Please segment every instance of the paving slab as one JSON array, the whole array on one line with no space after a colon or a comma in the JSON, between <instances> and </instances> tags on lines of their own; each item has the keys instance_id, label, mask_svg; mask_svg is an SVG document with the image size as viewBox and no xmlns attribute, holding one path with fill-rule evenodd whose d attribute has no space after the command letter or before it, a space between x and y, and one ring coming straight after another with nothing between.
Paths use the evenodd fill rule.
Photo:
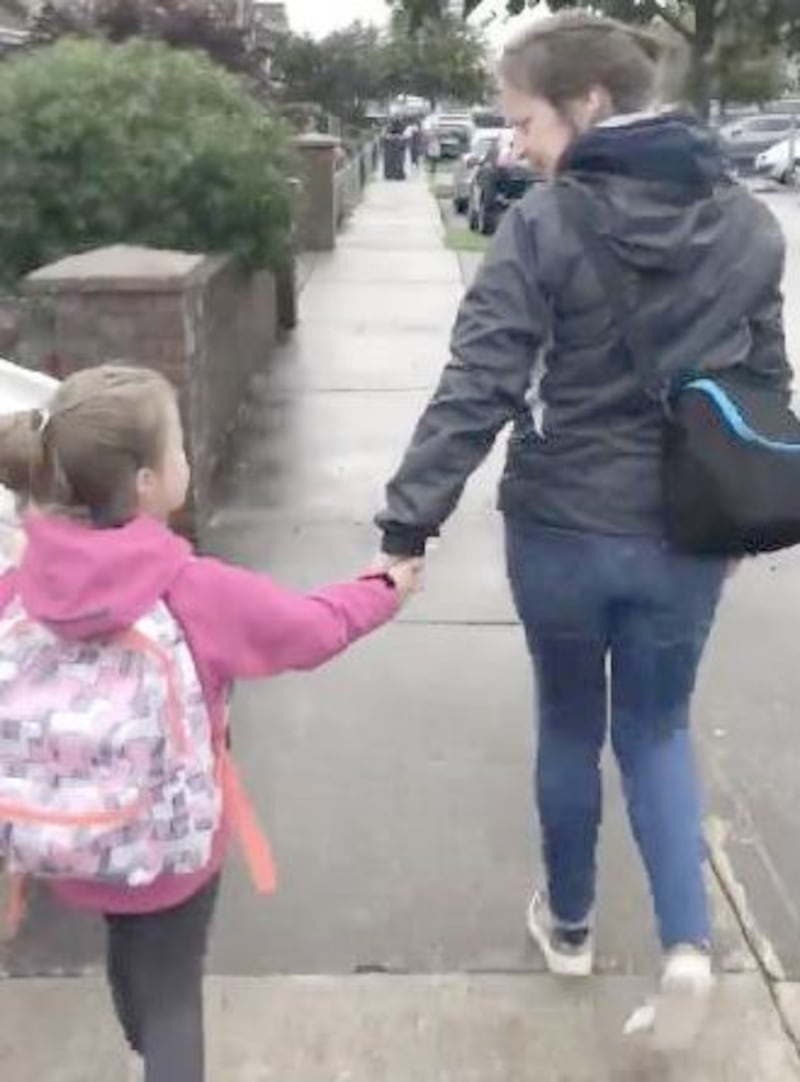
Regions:
<instances>
[{"instance_id":1,"label":"paving slab","mask_svg":"<svg viewBox=\"0 0 800 1082\"><path fill-rule=\"evenodd\" d=\"M389 393L399 390L414 390L427 394L439 376L449 354L449 329L442 329L436 334L415 335L411 346L406 336L400 336L384 328L340 328L333 335L329 327L309 321L303 323L271 362L268 370L258 376L253 391L254 399L276 401L291 395L329 391L341 393L357 390Z\"/></svg>"},{"instance_id":2,"label":"paving slab","mask_svg":"<svg viewBox=\"0 0 800 1082\"><path fill-rule=\"evenodd\" d=\"M212 979L206 984L210 1082L484 1082L796 1082L800 1076L796 1052L783 1033L764 988L756 977L728 978L721 984L706 1037L696 1050L668 1060L619 1037L624 1018L648 990L642 980L617 978L567 985L543 978L445 976L433 978L381 977L352 978ZM17 1082L105 1082L126 1077L127 1059L113 1027L103 986L91 981L27 981L12 989L0 984L0 1058L5 1076ZM45 1022L50 1040L40 1040Z\"/></svg>"},{"instance_id":3,"label":"paving slab","mask_svg":"<svg viewBox=\"0 0 800 1082\"><path fill-rule=\"evenodd\" d=\"M220 514L237 507L279 510L287 522L336 518L369 522L383 502L384 486L396 469L416 418L429 398L429 389L388 393L356 390L349 394L316 393L296 398L260 401L254 397L237 433L233 466L226 479L219 506ZM503 449L498 447L497 458L472 478L462 504L467 511L484 510L492 512L496 505L496 480Z\"/></svg>"},{"instance_id":4,"label":"paving slab","mask_svg":"<svg viewBox=\"0 0 800 1082\"><path fill-rule=\"evenodd\" d=\"M345 325L348 329L365 333L371 329L391 330L396 336L413 335L430 330L438 337L443 329L453 325L460 301L460 292L453 284L422 281L404 283L401 294L397 284L377 281L366 282L336 281L312 276L301 298L301 312L312 311L315 325L332 329Z\"/></svg>"},{"instance_id":5,"label":"paving slab","mask_svg":"<svg viewBox=\"0 0 800 1082\"><path fill-rule=\"evenodd\" d=\"M340 252L324 253L316 261L314 273L317 282L333 281L337 283L389 283L396 291L407 284L429 283L459 285L458 269L449 253L437 242L435 247L421 247L416 253L400 252L391 248L385 250L355 247L348 251L346 262L342 260Z\"/></svg>"}]
</instances>

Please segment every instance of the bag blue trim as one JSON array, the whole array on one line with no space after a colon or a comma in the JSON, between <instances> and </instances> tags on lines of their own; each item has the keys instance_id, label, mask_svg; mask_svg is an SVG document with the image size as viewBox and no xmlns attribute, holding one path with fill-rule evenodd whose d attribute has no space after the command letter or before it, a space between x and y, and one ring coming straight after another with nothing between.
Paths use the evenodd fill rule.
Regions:
<instances>
[{"instance_id":1,"label":"bag blue trim","mask_svg":"<svg viewBox=\"0 0 800 1082\"><path fill-rule=\"evenodd\" d=\"M736 435L745 442L753 444L767 450L779 452L800 454L800 443L791 443L771 440L758 434L750 427L742 416L737 406L729 397L725 391L710 379L698 379L687 383L682 389L696 391L704 394L712 400L719 410L724 420Z\"/></svg>"}]
</instances>

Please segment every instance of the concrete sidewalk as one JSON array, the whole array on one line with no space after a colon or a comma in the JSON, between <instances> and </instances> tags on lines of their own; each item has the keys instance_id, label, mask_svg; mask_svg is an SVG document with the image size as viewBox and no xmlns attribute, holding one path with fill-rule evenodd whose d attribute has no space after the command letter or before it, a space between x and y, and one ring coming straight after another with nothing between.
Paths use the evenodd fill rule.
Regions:
<instances>
[{"instance_id":1,"label":"concrete sidewalk","mask_svg":"<svg viewBox=\"0 0 800 1082\"><path fill-rule=\"evenodd\" d=\"M525 939L522 916L532 882L540 877L530 795L532 690L528 662L504 583L501 524L493 509L500 450L473 481L431 564L428 588L397 623L322 672L239 689L234 710L235 748L274 844L282 873L281 892L265 905L234 863L225 888L212 950L209 1007L212 1082L524 1082L616 1082L650 1080L787 1082L800 1079L797 1054L726 897L712 878L721 986L712 1026L701 1049L671 1064L621 1038L623 1021L652 986L658 962L646 890L624 820L615 772L610 770L600 889L599 977L567 987L543 975L541 960ZM371 522L382 492L447 356L449 332L463 289L457 258L443 249L438 211L423 181L373 185L334 254L316 259L302 297L302 325L257 386L238 441L234 464L207 542L213 550L300 588L351 574L365 565L378 543ZM33 978L0 983L0 1065L14 1082L101 1082L124 1077L120 1048L100 982L101 942L92 923L68 918L39 901L25 936L0 956L4 970Z\"/></svg>"},{"instance_id":2,"label":"concrete sidewalk","mask_svg":"<svg viewBox=\"0 0 800 1082\"><path fill-rule=\"evenodd\" d=\"M619 976L563 985L547 977L484 977L314 977L210 978L206 992L209 1039L209 1082L527 1082L788 1082L798 1077L796 1059L755 977L730 977L723 983L703 1045L692 1056L661 1057L618 1038L628 1004L642 998L644 981ZM3 1079L15 1082L127 1082L127 1060L109 1016L106 991L100 981L82 980L0 982L0 1061Z\"/></svg>"}]
</instances>

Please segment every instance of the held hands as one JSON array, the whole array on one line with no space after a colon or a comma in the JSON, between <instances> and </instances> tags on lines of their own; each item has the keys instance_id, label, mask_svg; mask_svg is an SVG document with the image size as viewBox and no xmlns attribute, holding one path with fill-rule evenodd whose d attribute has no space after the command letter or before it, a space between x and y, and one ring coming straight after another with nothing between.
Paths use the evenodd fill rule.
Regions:
<instances>
[{"instance_id":1,"label":"held hands","mask_svg":"<svg viewBox=\"0 0 800 1082\"><path fill-rule=\"evenodd\" d=\"M405 603L409 598L421 588L424 569L424 559L419 557L411 558L394 557L380 554L371 565L370 571L375 574L386 574L391 578L395 585L401 604Z\"/></svg>"}]
</instances>

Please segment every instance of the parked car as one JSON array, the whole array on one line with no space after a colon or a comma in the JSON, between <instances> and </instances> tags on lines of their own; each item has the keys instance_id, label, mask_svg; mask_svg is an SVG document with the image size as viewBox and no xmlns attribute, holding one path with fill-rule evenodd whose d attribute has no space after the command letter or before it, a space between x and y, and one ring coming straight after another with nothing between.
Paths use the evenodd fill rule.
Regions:
<instances>
[{"instance_id":1,"label":"parked car","mask_svg":"<svg viewBox=\"0 0 800 1082\"><path fill-rule=\"evenodd\" d=\"M736 167L745 170L754 168L756 157L783 139L787 138L795 122L794 115L787 113L761 115L743 118L721 128L720 134L724 149Z\"/></svg>"},{"instance_id":2,"label":"parked car","mask_svg":"<svg viewBox=\"0 0 800 1082\"><path fill-rule=\"evenodd\" d=\"M489 129L482 129L475 134L469 151L461 156L455 168L453 176L453 206L456 214L467 214L470 198L470 190L474 176L482 161L496 144L502 132Z\"/></svg>"},{"instance_id":3,"label":"parked car","mask_svg":"<svg viewBox=\"0 0 800 1082\"><path fill-rule=\"evenodd\" d=\"M538 178L530 166L515 153L513 132L506 129L487 153L477 168L471 184L468 208L469 225L472 230L489 236L494 233L505 210L515 202L522 198Z\"/></svg>"},{"instance_id":4,"label":"parked car","mask_svg":"<svg viewBox=\"0 0 800 1082\"><path fill-rule=\"evenodd\" d=\"M503 130L506 126L506 120L502 113L497 111L485 108L473 109L471 116L471 120L476 132L480 129L496 131Z\"/></svg>"},{"instance_id":5,"label":"parked car","mask_svg":"<svg viewBox=\"0 0 800 1082\"><path fill-rule=\"evenodd\" d=\"M468 125L447 125L438 126L436 130L440 142L442 159L456 160L464 154L469 147L472 136L472 128Z\"/></svg>"},{"instance_id":6,"label":"parked car","mask_svg":"<svg viewBox=\"0 0 800 1082\"><path fill-rule=\"evenodd\" d=\"M443 113L433 115L427 119L425 126L426 136L434 135L438 140L441 150L442 159L456 160L469 150L474 131L471 117L469 113Z\"/></svg>"},{"instance_id":7,"label":"parked car","mask_svg":"<svg viewBox=\"0 0 800 1082\"><path fill-rule=\"evenodd\" d=\"M800 180L800 124L795 137L784 140L758 155L755 161L756 171L782 184L790 184Z\"/></svg>"}]
</instances>

